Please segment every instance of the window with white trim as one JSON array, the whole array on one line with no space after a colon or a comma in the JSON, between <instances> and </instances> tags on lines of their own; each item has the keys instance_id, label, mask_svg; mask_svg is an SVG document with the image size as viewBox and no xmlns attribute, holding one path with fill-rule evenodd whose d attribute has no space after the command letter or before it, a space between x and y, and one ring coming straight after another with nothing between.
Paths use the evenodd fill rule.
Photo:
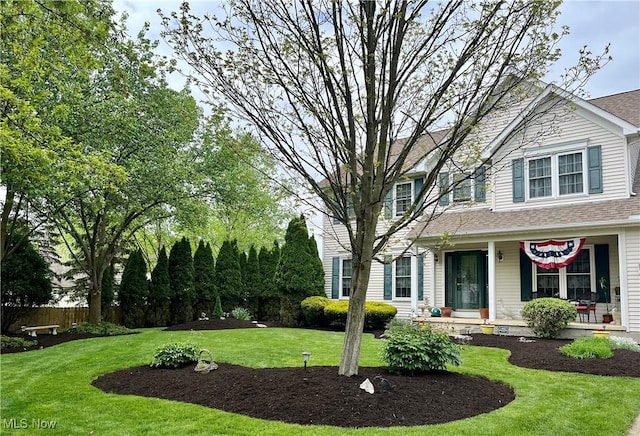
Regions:
<instances>
[{"instance_id":1,"label":"window with white trim","mask_svg":"<svg viewBox=\"0 0 640 436\"><path fill-rule=\"evenodd\" d=\"M413 183L409 182L405 183L400 183L396 185L395 190L395 212L396 216L400 216L404 214L410 207L412 203L412 189Z\"/></svg>"},{"instance_id":2,"label":"window with white trim","mask_svg":"<svg viewBox=\"0 0 640 436\"><path fill-rule=\"evenodd\" d=\"M453 202L466 202L471 200L471 194L472 180L468 174L458 173L453 176L454 189L453 190Z\"/></svg>"},{"instance_id":3,"label":"window with white trim","mask_svg":"<svg viewBox=\"0 0 640 436\"><path fill-rule=\"evenodd\" d=\"M411 298L411 257L409 256L399 257L395 262L394 293L395 298Z\"/></svg>"},{"instance_id":4,"label":"window with white trim","mask_svg":"<svg viewBox=\"0 0 640 436\"><path fill-rule=\"evenodd\" d=\"M350 295L351 286L352 266L352 259L342 259L341 264L341 297L349 297Z\"/></svg>"},{"instance_id":5,"label":"window with white trim","mask_svg":"<svg viewBox=\"0 0 640 436\"><path fill-rule=\"evenodd\" d=\"M533 264L534 271L533 275L534 283L533 290L537 293L537 297L556 297L573 300L588 299L591 292L596 292L595 281L595 265L594 250L590 247L584 247L571 264L559 269L545 269Z\"/></svg>"},{"instance_id":6,"label":"window with white trim","mask_svg":"<svg viewBox=\"0 0 640 436\"><path fill-rule=\"evenodd\" d=\"M581 194L587 192L587 178L585 174L586 149L567 153L531 158L527 160L528 171L526 179L528 184L528 195L530 199L539 198L545 198Z\"/></svg>"},{"instance_id":7,"label":"window with white trim","mask_svg":"<svg viewBox=\"0 0 640 436\"><path fill-rule=\"evenodd\" d=\"M440 196L438 204L442 206L448 205L451 203L464 203L473 201L478 203L482 203L486 202L487 177L488 166L479 166L473 170L469 168L469 171L452 173L446 172L440 172L438 179L438 185Z\"/></svg>"}]
</instances>

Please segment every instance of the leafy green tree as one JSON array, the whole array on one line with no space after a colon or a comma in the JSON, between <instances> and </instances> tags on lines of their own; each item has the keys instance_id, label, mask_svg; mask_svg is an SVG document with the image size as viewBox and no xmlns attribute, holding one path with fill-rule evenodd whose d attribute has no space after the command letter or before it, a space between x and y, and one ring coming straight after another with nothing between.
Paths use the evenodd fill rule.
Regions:
<instances>
[{"instance_id":1,"label":"leafy green tree","mask_svg":"<svg viewBox=\"0 0 640 436\"><path fill-rule=\"evenodd\" d=\"M254 246L252 245L249 250L247 258L247 263L245 273L245 289L247 298L246 303L246 307L254 317L258 316L260 304L260 300L263 293L258 254Z\"/></svg>"},{"instance_id":2,"label":"leafy green tree","mask_svg":"<svg viewBox=\"0 0 640 436\"><path fill-rule=\"evenodd\" d=\"M168 259L164 245L160 250L156 265L151 274L151 281L149 287L149 292L147 314L147 326L151 327L162 326L166 326L169 324L170 316L169 304L170 300L171 290L169 275Z\"/></svg>"},{"instance_id":3,"label":"leafy green tree","mask_svg":"<svg viewBox=\"0 0 640 436\"><path fill-rule=\"evenodd\" d=\"M259 301L258 311L256 315L258 319L272 321L278 321L281 301L280 294L276 285L276 273L278 264L280 257L280 248L278 242L274 241L271 250L264 247L260 248L259 259L261 282L261 291Z\"/></svg>"},{"instance_id":4,"label":"leafy green tree","mask_svg":"<svg viewBox=\"0 0 640 436\"><path fill-rule=\"evenodd\" d=\"M122 177L111 179L107 185L90 183L76 188L68 187L75 195L63 204L52 200L48 207L48 214L55 223L80 270L89 278L91 301L100 301L102 275L114 258L129 245L137 230L154 221L174 214L175 209L195 195L191 185L197 166L192 162L197 148L192 141L199 122L200 113L193 99L186 90L179 92L169 89L165 79L169 66L153 54L155 46L141 33L135 41L127 41L118 31L99 54L103 66L79 85L85 97L69 107L70 114L61 126L64 134L83 144L85 151L99 153L110 157L110 163L121 169ZM100 305L90 304L90 321L94 322L100 319Z\"/></svg>"},{"instance_id":5,"label":"leafy green tree","mask_svg":"<svg viewBox=\"0 0 640 436\"><path fill-rule=\"evenodd\" d=\"M0 221L0 260L19 248L21 241L27 243L30 234L38 227L48 223L38 211L44 198L55 198L62 202L69 198L68 185L86 183L89 179L99 184L116 177L99 153L83 152L82 146L61 131L60 126L69 116L69 105L83 97L82 92L77 86L78 80L86 80L100 64L95 51L106 43L113 11L110 4L102 1L9 1L0 2L0 15L2 19L0 69L0 129L2 136L0 143L0 154L2 161L2 183L4 191ZM27 211L31 220L28 232L20 232L22 238L19 242L15 237L16 223L25 217Z\"/></svg>"},{"instance_id":6,"label":"leafy green tree","mask_svg":"<svg viewBox=\"0 0 640 436\"><path fill-rule=\"evenodd\" d=\"M45 260L30 242L24 243L24 238L18 234L16 240L20 241L17 248L13 250L13 255L2 260L0 268L1 282L0 292L1 306L1 333L6 333L11 325L21 317L29 314L38 306L43 305L51 301L53 297L49 268ZM13 241L9 240L8 248L13 249Z\"/></svg>"},{"instance_id":7,"label":"leafy green tree","mask_svg":"<svg viewBox=\"0 0 640 436\"><path fill-rule=\"evenodd\" d=\"M476 133L484 121L532 98L535 86L561 54L556 45L561 36L552 31L560 2L532 0L468 2L454 1L435 3L427 1L291 2L280 0L262 2L239 0L218 15L194 16L187 5L163 18L165 39L188 65L193 79L213 95L222 94L287 171L303 179L310 190L323 201L323 212L335 217L344 227L352 260L352 288L339 374L349 376L357 374L371 266L393 237L438 203L422 201L427 193L437 191L438 173L456 157L462 154L477 165L500 165L495 155L499 147L478 151ZM446 138L417 156L429 162L422 187L404 213L387 218L383 211L384 199L417 161L415 150L442 128L448 129ZM576 67L569 69L560 87L571 92L598 69L604 56L594 56L584 48ZM533 111L525 116L513 134L518 135L548 113L549 107L542 111Z\"/></svg>"},{"instance_id":8,"label":"leafy green tree","mask_svg":"<svg viewBox=\"0 0 640 436\"><path fill-rule=\"evenodd\" d=\"M169 279L171 292L170 295L170 322L172 325L181 324L193 320L193 304L195 296L194 283L194 265L189 241L183 237L182 240L175 243L170 251L168 263Z\"/></svg>"},{"instance_id":9,"label":"leafy green tree","mask_svg":"<svg viewBox=\"0 0 640 436\"><path fill-rule=\"evenodd\" d=\"M120 286L118 292L118 298L122 314L123 324L130 328L145 327L145 317L147 298L149 293L147 280L146 276L147 272L147 267L143 257L142 251L138 249L130 255L123 271Z\"/></svg>"},{"instance_id":10,"label":"leafy green tree","mask_svg":"<svg viewBox=\"0 0 640 436\"><path fill-rule=\"evenodd\" d=\"M213 306L215 301L215 271L214 260L211 248L209 244L205 244L201 239L198 246L194 254L194 285L195 291L194 314L196 318L204 313L208 316L212 315Z\"/></svg>"},{"instance_id":11,"label":"leafy green tree","mask_svg":"<svg viewBox=\"0 0 640 436\"><path fill-rule=\"evenodd\" d=\"M238 251L233 241L225 240L221 247L216 260L216 270L215 279L217 290L221 300L223 311L228 312L241 304L242 298L242 281Z\"/></svg>"},{"instance_id":12,"label":"leafy green tree","mask_svg":"<svg viewBox=\"0 0 640 436\"><path fill-rule=\"evenodd\" d=\"M303 320L303 315L299 304L307 297L317 295L324 295L323 290L318 288L318 281L317 272L314 268L314 259L309 241L309 236L305 218L301 216L290 221L285 235L285 243L282 248L281 255L276 274L276 281L281 297L281 308L280 312L281 322L287 326L298 326Z\"/></svg>"}]
</instances>

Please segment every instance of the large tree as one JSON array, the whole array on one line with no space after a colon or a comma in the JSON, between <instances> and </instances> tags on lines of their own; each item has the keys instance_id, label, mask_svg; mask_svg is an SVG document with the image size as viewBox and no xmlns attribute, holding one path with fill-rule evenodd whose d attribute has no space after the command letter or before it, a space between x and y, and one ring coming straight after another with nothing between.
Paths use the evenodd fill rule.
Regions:
<instances>
[{"instance_id":1,"label":"large tree","mask_svg":"<svg viewBox=\"0 0 640 436\"><path fill-rule=\"evenodd\" d=\"M410 150L419 150L421 140L446 127L449 132L436 146L420 154L428 159L423 184L416 200L437 189L437 177L442 167L456 155L485 119L525 100L526 83L536 83L559 56L556 44L560 36L552 32L559 2L532 0L470 2L458 0L436 3L424 1L270 1L238 0L231 3L225 17L193 16L185 3L180 12L164 18L166 38L193 71L193 78L213 96L223 96L288 170L302 178L323 203L327 212L346 227L352 259L352 288L339 374L357 374L364 315L364 305L373 260L384 261L383 251L390 239L434 204L415 200L401 216L393 217L384 226L378 227L385 197L409 169ZM567 79L580 81L598 67L599 58L591 59L584 49L578 67L568 72ZM493 156L485 156L485 165ZM522 127L531 120L523 119Z\"/></svg>"},{"instance_id":2,"label":"large tree","mask_svg":"<svg viewBox=\"0 0 640 436\"><path fill-rule=\"evenodd\" d=\"M181 241L177 241L173 246L170 251L168 262L168 267L170 287L170 321L171 325L175 325L185 323L193 320L193 303L195 299L194 280L194 266L190 243L184 236Z\"/></svg>"},{"instance_id":3,"label":"large tree","mask_svg":"<svg viewBox=\"0 0 640 436\"><path fill-rule=\"evenodd\" d=\"M192 141L201 114L187 91L179 92L169 89L165 79L168 67L153 55L153 44L140 33L135 41L125 40L116 34L100 54L103 66L80 84L85 97L70 107L70 114L62 126L63 132L82 144L87 153L95 152L109 156L109 162L120 169L121 177L112 178L107 185L89 182L76 186L65 186L75 195L62 204L55 198L48 198L43 212L54 221L78 269L88 277L90 299L89 318L92 323L100 320L100 300L102 276L115 257L127 247L136 231L150 222L174 214L177 207L194 194L191 182L197 169L193 162L193 155L200 150Z\"/></svg>"},{"instance_id":4,"label":"large tree","mask_svg":"<svg viewBox=\"0 0 640 436\"><path fill-rule=\"evenodd\" d=\"M149 285L149 290L147 314L147 327L168 326L170 317L170 301L171 289L170 284L168 260L164 245L160 250L156 265L151 274L151 281Z\"/></svg>"},{"instance_id":5,"label":"large tree","mask_svg":"<svg viewBox=\"0 0 640 436\"><path fill-rule=\"evenodd\" d=\"M110 3L102 1L6 1L0 2L0 54L0 151L2 170L1 184L4 191L1 203L0 226L0 259L4 259L20 248L21 241L26 243L31 234L48 221L33 208L45 198L54 198L62 205L72 194L67 187L88 182L103 183L117 176L101 153L83 150L81 145L59 128L70 116L70 106L83 98L83 91L77 84L86 80L101 63L96 53L107 41L113 12ZM18 231L19 222L28 222L28 232ZM22 234L22 241L16 240L16 234Z\"/></svg>"},{"instance_id":6,"label":"large tree","mask_svg":"<svg viewBox=\"0 0 640 436\"><path fill-rule=\"evenodd\" d=\"M194 290L195 294L194 305L194 318L200 317L202 313L211 316L215 299L215 268L213 255L209 243L205 243L201 239L194 254L193 262L194 266Z\"/></svg>"}]
</instances>

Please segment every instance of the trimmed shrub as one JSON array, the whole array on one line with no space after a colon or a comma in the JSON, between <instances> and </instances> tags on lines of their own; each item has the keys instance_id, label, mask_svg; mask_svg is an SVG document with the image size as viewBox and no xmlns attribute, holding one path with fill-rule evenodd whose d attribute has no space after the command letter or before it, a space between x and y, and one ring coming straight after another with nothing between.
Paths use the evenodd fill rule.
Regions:
<instances>
[{"instance_id":1,"label":"trimmed shrub","mask_svg":"<svg viewBox=\"0 0 640 436\"><path fill-rule=\"evenodd\" d=\"M538 298L525 304L522 311L522 315L535 335L541 338L557 338L561 330L566 327L569 322L575 320L577 313L576 308L570 302L555 298Z\"/></svg>"},{"instance_id":2,"label":"trimmed shrub","mask_svg":"<svg viewBox=\"0 0 640 436\"><path fill-rule=\"evenodd\" d=\"M382 329L394 318L397 313L397 308L390 304L382 302L372 301L368 301L365 305L365 324L372 329Z\"/></svg>"},{"instance_id":3,"label":"trimmed shrub","mask_svg":"<svg viewBox=\"0 0 640 436\"><path fill-rule=\"evenodd\" d=\"M240 307L236 307L231 311L230 316L233 318L241 320L250 320L251 318L250 312L245 308Z\"/></svg>"},{"instance_id":4,"label":"trimmed shrub","mask_svg":"<svg viewBox=\"0 0 640 436\"><path fill-rule=\"evenodd\" d=\"M341 301L333 301L326 305L324 309L324 313L327 320L329 324L334 323L342 325L346 324L347 315L349 302L345 300Z\"/></svg>"},{"instance_id":5,"label":"trimmed shrub","mask_svg":"<svg viewBox=\"0 0 640 436\"><path fill-rule=\"evenodd\" d=\"M222 308L220 296L216 296L216 300L215 305L213 311L213 315L214 319L219 319L223 317L223 313Z\"/></svg>"},{"instance_id":6,"label":"trimmed shrub","mask_svg":"<svg viewBox=\"0 0 640 436\"><path fill-rule=\"evenodd\" d=\"M13 337L2 335L0 338L0 349L19 348L26 348L37 345L37 341L33 341L27 340L21 337Z\"/></svg>"},{"instance_id":7,"label":"trimmed shrub","mask_svg":"<svg viewBox=\"0 0 640 436\"><path fill-rule=\"evenodd\" d=\"M150 364L151 367L172 368L176 368L198 361L199 346L195 343L168 343L157 348L154 353L153 358Z\"/></svg>"},{"instance_id":8,"label":"trimmed shrub","mask_svg":"<svg viewBox=\"0 0 640 436\"><path fill-rule=\"evenodd\" d=\"M123 326L108 322L93 323L83 322L67 330L72 333L87 333L106 336L113 336L130 334L135 333L135 331Z\"/></svg>"},{"instance_id":9,"label":"trimmed shrub","mask_svg":"<svg viewBox=\"0 0 640 436\"><path fill-rule=\"evenodd\" d=\"M395 307L387 303L372 301L365 302L365 327L375 329L384 328L389 321L395 317L397 310ZM349 301L333 301L325 306L324 313L329 323L334 323L342 325L346 324Z\"/></svg>"},{"instance_id":10,"label":"trimmed shrub","mask_svg":"<svg viewBox=\"0 0 640 436\"><path fill-rule=\"evenodd\" d=\"M313 327L320 326L324 326L328 324L327 318L325 315L324 310L327 305L333 301L328 298L321 296L312 296L304 299L301 303L301 308L307 325Z\"/></svg>"},{"instance_id":11,"label":"trimmed shrub","mask_svg":"<svg viewBox=\"0 0 640 436\"><path fill-rule=\"evenodd\" d=\"M611 342L606 338L585 337L576 339L571 343L561 347L560 351L563 355L579 359L598 358L605 359L613 357L613 354Z\"/></svg>"},{"instance_id":12,"label":"trimmed shrub","mask_svg":"<svg viewBox=\"0 0 640 436\"><path fill-rule=\"evenodd\" d=\"M385 333L386 340L383 346L381 358L387 363L390 372L403 375L413 375L436 370L445 370L448 363L459 367L461 361L460 357L461 351L461 346L451 341L447 334L435 331L428 326L418 326L409 321L393 321Z\"/></svg>"}]
</instances>

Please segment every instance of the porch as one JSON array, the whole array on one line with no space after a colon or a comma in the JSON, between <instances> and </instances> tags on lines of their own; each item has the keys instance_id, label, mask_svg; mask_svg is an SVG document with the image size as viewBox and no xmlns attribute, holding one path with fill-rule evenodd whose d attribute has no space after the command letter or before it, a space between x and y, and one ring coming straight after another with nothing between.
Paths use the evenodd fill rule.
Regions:
<instances>
[{"instance_id":1,"label":"porch","mask_svg":"<svg viewBox=\"0 0 640 436\"><path fill-rule=\"evenodd\" d=\"M433 327L444 331L450 334L470 334L481 333L481 325L489 322L483 319L475 318L435 317L418 317L414 321L425 323ZM561 331L560 339L572 339L591 335L594 330L604 329L611 332L612 335L623 337L633 337L636 341L640 340L640 334L626 332L627 328L623 325L592 323L570 322L566 328ZM529 328L524 320L504 319L497 319L491 322L495 327L494 334L499 334L511 336L518 336L533 337L535 336Z\"/></svg>"}]
</instances>

